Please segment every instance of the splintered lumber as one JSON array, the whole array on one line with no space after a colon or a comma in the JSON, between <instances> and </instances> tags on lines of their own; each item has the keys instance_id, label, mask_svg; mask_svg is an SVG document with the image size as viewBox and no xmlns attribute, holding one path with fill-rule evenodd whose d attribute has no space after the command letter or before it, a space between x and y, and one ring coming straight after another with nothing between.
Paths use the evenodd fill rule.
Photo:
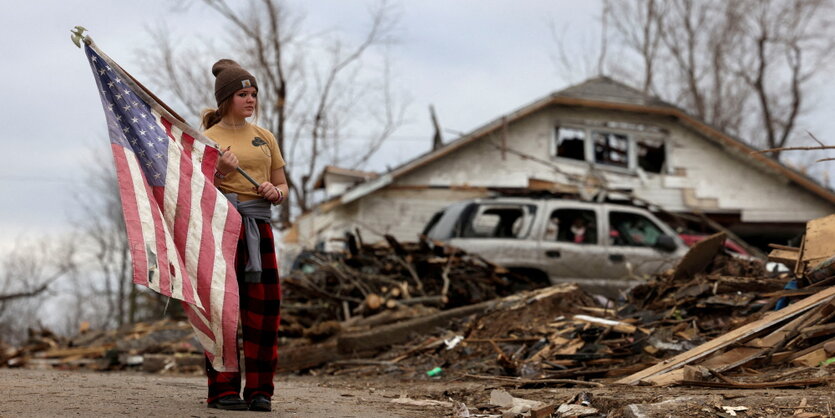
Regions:
<instances>
[{"instance_id":1,"label":"splintered lumber","mask_svg":"<svg viewBox=\"0 0 835 418\"><path fill-rule=\"evenodd\" d=\"M813 367L818 365L824 361L828 358L824 348L820 348L797 358L791 361L791 364L797 366L802 366Z\"/></svg>"},{"instance_id":2,"label":"splintered lumber","mask_svg":"<svg viewBox=\"0 0 835 418\"><path fill-rule=\"evenodd\" d=\"M611 327L615 331L623 333L635 333L638 329L636 326L619 321L612 320L585 315L574 315L573 319L577 320L582 322L589 323Z\"/></svg>"},{"instance_id":3,"label":"splintered lumber","mask_svg":"<svg viewBox=\"0 0 835 418\"><path fill-rule=\"evenodd\" d=\"M100 357L104 355L107 350L113 348L113 345L104 345L106 346L87 347L56 349L38 353L38 357L45 358L53 358L73 356L91 356Z\"/></svg>"},{"instance_id":4,"label":"splintered lumber","mask_svg":"<svg viewBox=\"0 0 835 418\"><path fill-rule=\"evenodd\" d=\"M645 379L660 374L669 372L682 366L703 358L734 343L752 336L772 326L806 311L832 299L835 294L835 286L801 300L780 310L770 312L758 320L738 328L692 349L639 372L617 381L620 384L636 384Z\"/></svg>"},{"instance_id":5,"label":"splintered lumber","mask_svg":"<svg viewBox=\"0 0 835 418\"><path fill-rule=\"evenodd\" d=\"M833 382L834 377L823 377L817 378L799 380L768 382L749 383L737 382L723 382L693 381L688 380L680 382L685 385L718 388L756 389L776 388L795 387L804 387L827 384Z\"/></svg>"},{"instance_id":6,"label":"splintered lumber","mask_svg":"<svg viewBox=\"0 0 835 418\"><path fill-rule=\"evenodd\" d=\"M703 271L713 259L717 253L722 247L726 239L726 234L722 232L710 236L700 241L693 245L681 260L676 267L673 276L674 280L687 278Z\"/></svg>"}]
</instances>

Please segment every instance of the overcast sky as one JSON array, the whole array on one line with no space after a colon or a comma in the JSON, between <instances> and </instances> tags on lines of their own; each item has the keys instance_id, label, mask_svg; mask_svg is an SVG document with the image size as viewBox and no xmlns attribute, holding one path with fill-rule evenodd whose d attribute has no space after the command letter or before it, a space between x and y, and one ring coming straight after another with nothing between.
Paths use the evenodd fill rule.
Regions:
<instances>
[{"instance_id":1,"label":"overcast sky","mask_svg":"<svg viewBox=\"0 0 835 418\"><path fill-rule=\"evenodd\" d=\"M0 17L0 90L3 100L0 136L3 163L0 168L0 247L21 236L38 236L51 231L67 231L68 214L78 212L73 197L93 148L109 152L104 116L90 68L82 52L69 41L69 30L76 25L84 25L102 50L141 81L145 78L135 62L138 50L152 44L145 28L165 20L181 34L204 33L207 29L224 27L220 18L196 2L184 12L171 12L168 0L112 1L55 0L7 3ZM559 72L551 58L555 48L548 22L561 29L568 43L580 46L589 45L597 27L599 1L535 0L396 0L401 18L400 41L391 58L401 86L412 96L410 122L402 128L370 169L394 166L427 150L432 131L427 112L428 104L434 104L444 128L465 132L548 93L566 87L571 80ZM306 13L306 24L315 30L333 30L343 34L347 42L359 38L366 16L367 0L316 0L312 1L290 1L291 6ZM810 122L817 132L833 127L831 106L819 106ZM155 91L163 100L171 95L163 91Z\"/></svg>"}]
</instances>

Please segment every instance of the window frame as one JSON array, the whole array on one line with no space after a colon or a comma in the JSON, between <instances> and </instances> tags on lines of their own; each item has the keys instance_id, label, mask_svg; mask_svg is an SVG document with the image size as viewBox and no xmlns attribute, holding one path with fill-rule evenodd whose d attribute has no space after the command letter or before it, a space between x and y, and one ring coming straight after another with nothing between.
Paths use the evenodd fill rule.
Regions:
<instances>
[{"instance_id":1,"label":"window frame","mask_svg":"<svg viewBox=\"0 0 835 418\"><path fill-rule=\"evenodd\" d=\"M549 153L552 159L562 162L586 165L590 164L597 168L624 173L634 174L639 170L638 159L638 145L642 138L652 141L660 141L664 148L664 162L660 172L643 171L649 175L656 175L671 174L671 164L669 164L670 150L668 136L662 132L647 132L607 126L593 126L570 122L562 123L558 121L553 126L549 148ZM595 160L594 148L595 144L594 137L595 133L623 135L627 140L627 166L625 167L599 162ZM584 132L584 160L557 155L560 129L580 130Z\"/></svg>"}]
</instances>

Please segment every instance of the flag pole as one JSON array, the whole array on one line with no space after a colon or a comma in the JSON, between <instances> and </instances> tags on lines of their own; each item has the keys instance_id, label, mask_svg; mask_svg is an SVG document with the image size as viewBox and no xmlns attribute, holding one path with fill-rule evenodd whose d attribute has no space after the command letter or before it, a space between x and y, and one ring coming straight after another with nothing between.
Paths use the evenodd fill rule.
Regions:
<instances>
[{"instance_id":1,"label":"flag pole","mask_svg":"<svg viewBox=\"0 0 835 418\"><path fill-rule=\"evenodd\" d=\"M114 64L135 83L140 88L160 105L175 118L183 123L187 123L183 117L182 117L156 96L133 76L122 67L114 62ZM87 30L87 29L80 25L74 27L71 31L71 39L78 48L81 48L81 42L89 46L93 47L93 41L89 36L84 34ZM261 185L243 169L240 167L236 167L236 171L257 188ZM224 152L215 145L215 147L223 156Z\"/></svg>"}]
</instances>

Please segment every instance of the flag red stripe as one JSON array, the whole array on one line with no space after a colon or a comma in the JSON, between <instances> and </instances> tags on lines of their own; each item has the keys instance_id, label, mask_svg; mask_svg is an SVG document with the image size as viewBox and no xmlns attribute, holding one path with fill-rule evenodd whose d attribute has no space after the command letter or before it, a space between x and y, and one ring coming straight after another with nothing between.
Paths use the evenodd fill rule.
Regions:
<instances>
[{"instance_id":1,"label":"flag red stripe","mask_svg":"<svg viewBox=\"0 0 835 418\"><path fill-rule=\"evenodd\" d=\"M229 286L226 286L222 316L224 348L223 358L235 358L237 355L237 337L236 333L239 310L239 289L235 286L236 292L229 291ZM238 233L241 229L242 220L236 210L230 207L228 216L227 216L221 241L222 251L225 254L236 254L238 237ZM235 262L234 257L231 263L227 264L226 283L234 283L237 285Z\"/></svg>"},{"instance_id":2,"label":"flag red stripe","mask_svg":"<svg viewBox=\"0 0 835 418\"><path fill-rule=\"evenodd\" d=\"M160 122L161 122L168 137L176 142L178 139L174 137L171 130L172 128L172 123L164 117L160 117Z\"/></svg>"},{"instance_id":3,"label":"flag red stripe","mask_svg":"<svg viewBox=\"0 0 835 418\"><path fill-rule=\"evenodd\" d=\"M224 198L217 191L211 183L206 182L202 192L200 203L201 209L205 215L202 224L201 238L199 250L197 276L199 281L198 286L198 292L204 308L209 318L213 321L221 319L211 317L212 306L211 305L211 294L215 257L215 235L213 234L212 223L214 215L215 198Z\"/></svg>"},{"instance_id":4,"label":"flag red stripe","mask_svg":"<svg viewBox=\"0 0 835 418\"><path fill-rule=\"evenodd\" d=\"M214 340L216 339L212 330L206 325L204 321L200 316L203 316L204 319L210 317L204 313L200 308L193 305L184 304L184 309L187 315L192 326L196 328L211 339ZM207 354L211 350L206 350Z\"/></svg>"},{"instance_id":5,"label":"flag red stripe","mask_svg":"<svg viewBox=\"0 0 835 418\"><path fill-rule=\"evenodd\" d=\"M127 152L122 146L111 144L117 175L120 195L131 257L133 261L133 282L137 284L147 286L148 282L147 256L145 250L144 240L141 229L141 222L133 186L131 173L127 163L125 153Z\"/></svg>"}]
</instances>

